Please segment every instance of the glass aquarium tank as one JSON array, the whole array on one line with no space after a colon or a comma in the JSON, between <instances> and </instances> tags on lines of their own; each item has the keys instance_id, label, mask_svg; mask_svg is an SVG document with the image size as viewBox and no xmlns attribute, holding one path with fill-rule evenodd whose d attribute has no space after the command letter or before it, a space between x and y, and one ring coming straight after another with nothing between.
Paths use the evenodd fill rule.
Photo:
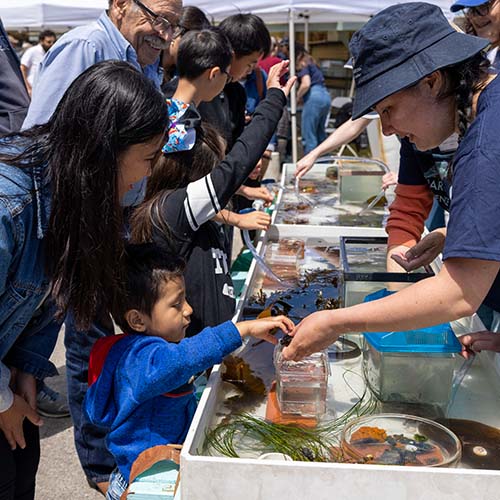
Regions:
<instances>
[{"instance_id":1,"label":"glass aquarium tank","mask_svg":"<svg viewBox=\"0 0 500 500\"><path fill-rule=\"evenodd\" d=\"M275 275L283 281L279 283L271 276L257 266L252 280L247 291L247 298L242 310L243 319L253 319L262 315L270 315L285 314L296 323L309 314L317 310L338 308L340 304L339 292L340 288L340 263L338 243L338 238L329 238L306 237L302 238L282 238L277 241L271 240L267 242L262 256L266 264Z\"/></svg>"},{"instance_id":2,"label":"glass aquarium tank","mask_svg":"<svg viewBox=\"0 0 500 500\"><path fill-rule=\"evenodd\" d=\"M383 226L387 214L384 209L386 202L385 197L371 209L363 213L359 214L376 196L381 190L381 177L384 172L378 164L368 165L358 163L354 162L338 162L334 164L318 164L297 183L293 175L295 164L285 164L282 179L282 191L277 204L277 212L274 219L275 224L308 225L327 225L347 227L379 228Z\"/></svg>"},{"instance_id":3,"label":"glass aquarium tank","mask_svg":"<svg viewBox=\"0 0 500 500\"><path fill-rule=\"evenodd\" d=\"M381 289L388 289L395 291L416 282L434 275L430 268L420 268L409 273L405 272L386 272L387 237L364 237L350 236L340 238L340 251L341 265L343 272L343 306L347 307L361 303L367 295Z\"/></svg>"},{"instance_id":4,"label":"glass aquarium tank","mask_svg":"<svg viewBox=\"0 0 500 500\"><path fill-rule=\"evenodd\" d=\"M371 197L377 194L381 191L382 177L386 172L377 164L363 163L356 159L346 161L344 160L338 162L337 166L338 186L339 200L341 204L358 203L365 204L369 203Z\"/></svg>"}]
</instances>

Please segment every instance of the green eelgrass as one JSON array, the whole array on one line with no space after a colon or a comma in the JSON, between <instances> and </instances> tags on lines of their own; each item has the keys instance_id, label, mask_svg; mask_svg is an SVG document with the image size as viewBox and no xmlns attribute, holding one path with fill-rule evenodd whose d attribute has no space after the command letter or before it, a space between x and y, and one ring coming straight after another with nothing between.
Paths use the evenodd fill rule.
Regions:
<instances>
[{"instance_id":1,"label":"green eelgrass","mask_svg":"<svg viewBox=\"0 0 500 500\"><path fill-rule=\"evenodd\" d=\"M250 451L259 454L267 452L276 452L290 456L293 460L302 461L330 462L340 459L332 454L332 448L338 447L340 432L350 420L373 413L376 409L377 403L366 387L363 393L358 400L348 411L338 418L320 425L314 428L307 428L290 425L272 423L258 417L245 413L235 416L229 423L222 423L207 433L204 446L206 452L239 459L237 448L245 448L246 454ZM345 377L347 369L343 376L345 382L349 385Z\"/></svg>"}]
</instances>

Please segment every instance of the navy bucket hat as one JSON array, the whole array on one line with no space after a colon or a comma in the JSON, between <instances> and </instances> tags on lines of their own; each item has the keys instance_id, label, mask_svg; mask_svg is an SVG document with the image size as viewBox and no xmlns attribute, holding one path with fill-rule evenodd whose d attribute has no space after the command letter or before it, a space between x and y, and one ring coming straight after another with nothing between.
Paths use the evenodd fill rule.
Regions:
<instances>
[{"instance_id":1,"label":"navy bucket hat","mask_svg":"<svg viewBox=\"0 0 500 500\"><path fill-rule=\"evenodd\" d=\"M468 35L457 31L450 24L439 7L427 3L416 2L394 5L385 9L372 18L364 27L353 35L349 45L353 62L353 74L356 86L356 92L353 105L353 119L359 118L373 108L378 102L394 93L416 84L421 79L437 70L466 60L483 50L489 45L488 40Z\"/></svg>"}]
</instances>

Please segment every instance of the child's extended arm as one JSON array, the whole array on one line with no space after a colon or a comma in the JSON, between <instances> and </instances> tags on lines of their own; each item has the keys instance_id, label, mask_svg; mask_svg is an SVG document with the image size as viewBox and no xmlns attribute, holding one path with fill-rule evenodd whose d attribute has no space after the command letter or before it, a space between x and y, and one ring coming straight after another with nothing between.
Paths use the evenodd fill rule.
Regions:
<instances>
[{"instance_id":1,"label":"child's extended arm","mask_svg":"<svg viewBox=\"0 0 500 500\"><path fill-rule=\"evenodd\" d=\"M249 335L275 343L276 342L270 333L277 328L288 334L295 327L290 320L282 316L277 316L258 320L242 322L235 325L229 321L215 327L206 328L196 335L176 343L168 342L158 337L145 336L132 344L120 358L114 376L117 383L127 388L122 403L125 407L127 404L129 398L131 406L175 389L187 382L191 376L221 362L224 357L241 345L241 338Z\"/></svg>"},{"instance_id":2,"label":"child's extended arm","mask_svg":"<svg viewBox=\"0 0 500 500\"><path fill-rule=\"evenodd\" d=\"M240 229L253 230L266 230L269 228L271 221L271 216L265 212L259 211L255 211L244 214L240 214L224 209L213 218L217 222L237 227Z\"/></svg>"}]
</instances>

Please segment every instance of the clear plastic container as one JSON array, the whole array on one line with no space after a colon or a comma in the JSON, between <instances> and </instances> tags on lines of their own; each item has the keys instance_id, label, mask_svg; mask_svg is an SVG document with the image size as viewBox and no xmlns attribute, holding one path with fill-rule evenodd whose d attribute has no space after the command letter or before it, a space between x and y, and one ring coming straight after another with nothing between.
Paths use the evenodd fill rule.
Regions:
<instances>
[{"instance_id":1,"label":"clear plastic container","mask_svg":"<svg viewBox=\"0 0 500 500\"><path fill-rule=\"evenodd\" d=\"M367 384L380 401L387 402L415 403L437 407L444 411L450 398L454 372L461 349L461 345L449 324L442 324L433 327L402 332L369 333L364 335L363 364L364 373ZM385 294L377 293L367 299L377 298Z\"/></svg>"},{"instance_id":2,"label":"clear plastic container","mask_svg":"<svg viewBox=\"0 0 500 500\"><path fill-rule=\"evenodd\" d=\"M302 417L318 419L326 413L326 404L328 377L328 356L326 351L315 353L297 362L283 360L281 354L285 344L280 342L276 347L274 353L274 362L276 373L276 383L277 397L281 413L285 415L298 415Z\"/></svg>"}]
</instances>

